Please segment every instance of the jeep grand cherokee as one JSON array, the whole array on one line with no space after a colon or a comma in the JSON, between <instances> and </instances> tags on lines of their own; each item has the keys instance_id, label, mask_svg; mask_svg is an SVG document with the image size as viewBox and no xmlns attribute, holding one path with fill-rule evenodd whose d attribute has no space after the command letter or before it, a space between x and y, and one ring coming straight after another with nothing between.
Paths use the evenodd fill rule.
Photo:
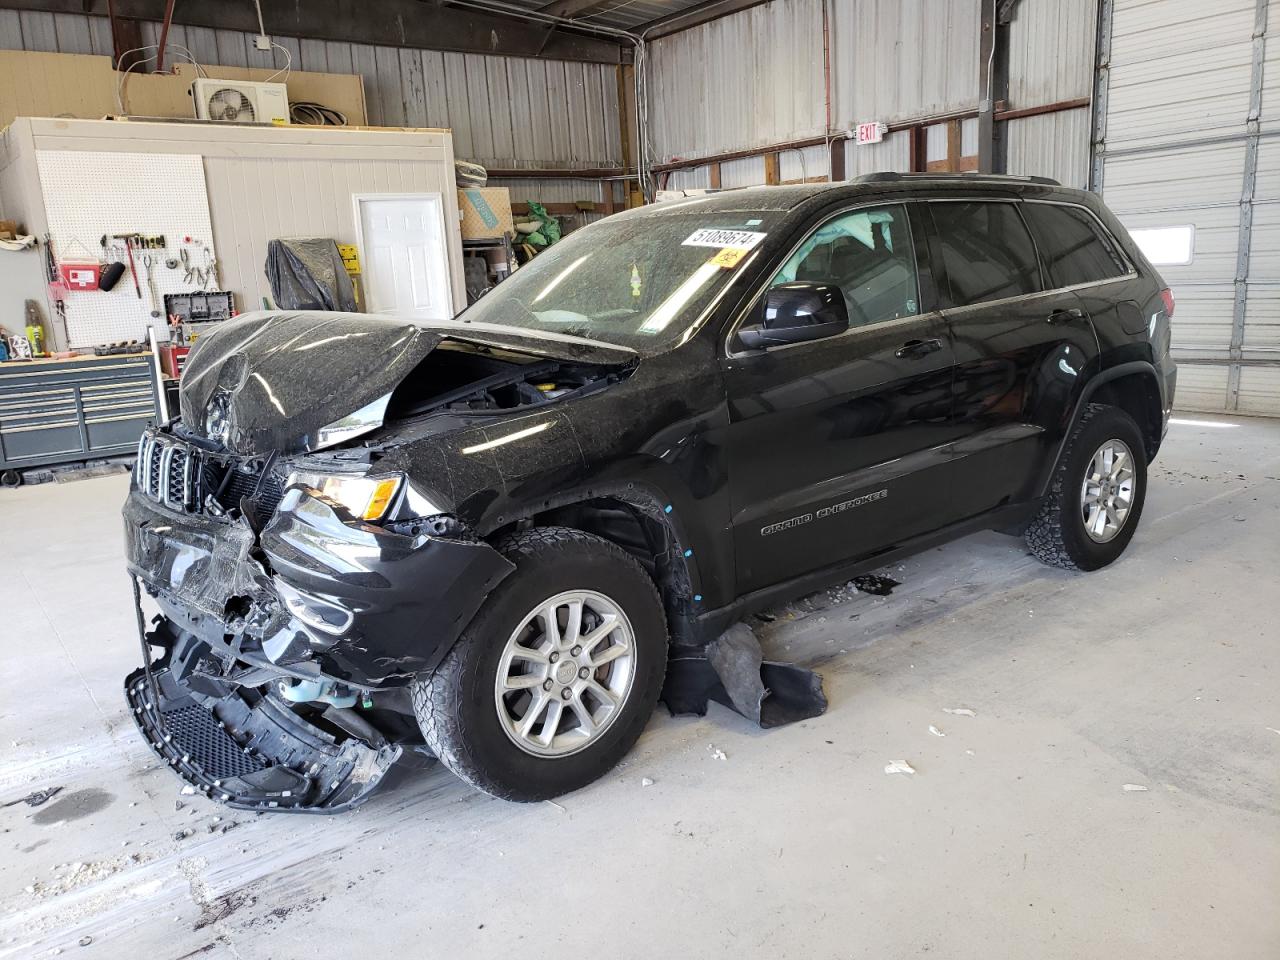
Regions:
<instances>
[{"instance_id":1,"label":"jeep grand cherokee","mask_svg":"<svg viewBox=\"0 0 1280 960\"><path fill-rule=\"evenodd\" d=\"M466 781L499 797L528 801L572 791L605 773L634 743L659 697L669 650L699 648L748 613L980 529L1017 530L1045 563L1089 571L1115 561L1133 537L1174 394L1169 290L1097 197L1035 178L873 176L846 184L746 189L630 210L587 227L546 251L453 321L427 323L336 313L256 313L225 324L196 344L182 381L181 416L143 436L125 514L129 572L161 612L143 640L144 666L125 681L137 724L160 756L199 790L239 807L331 812L364 800L405 748L430 752Z\"/></svg>"}]
</instances>

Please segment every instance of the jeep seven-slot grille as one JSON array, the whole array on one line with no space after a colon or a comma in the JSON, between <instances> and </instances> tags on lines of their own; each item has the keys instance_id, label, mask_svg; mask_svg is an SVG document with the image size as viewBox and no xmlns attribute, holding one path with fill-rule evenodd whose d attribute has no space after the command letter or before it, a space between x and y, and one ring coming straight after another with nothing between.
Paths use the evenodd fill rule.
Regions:
<instances>
[{"instance_id":1,"label":"jeep seven-slot grille","mask_svg":"<svg viewBox=\"0 0 1280 960\"><path fill-rule=\"evenodd\" d=\"M285 492L281 480L273 474L263 477L259 488L259 474L245 472L238 462L208 455L179 441L163 439L148 433L140 442L134 476L139 489L151 499L183 512L205 513L206 497L211 496L223 510L238 509L243 498L252 496L257 489L258 514L264 518L273 514Z\"/></svg>"}]
</instances>

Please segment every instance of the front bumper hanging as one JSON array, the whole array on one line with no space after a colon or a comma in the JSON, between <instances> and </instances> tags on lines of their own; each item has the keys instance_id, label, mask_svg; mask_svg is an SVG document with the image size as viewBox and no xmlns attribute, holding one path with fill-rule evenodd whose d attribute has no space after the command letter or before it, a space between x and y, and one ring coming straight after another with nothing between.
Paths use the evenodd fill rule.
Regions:
<instances>
[{"instance_id":1,"label":"front bumper hanging","mask_svg":"<svg viewBox=\"0 0 1280 960\"><path fill-rule=\"evenodd\" d=\"M144 666L125 678L125 691L132 715L144 738L161 760L197 791L237 809L330 814L346 810L365 801L401 755L402 747L388 743L374 732L368 743L354 737L341 739L305 719L263 689L218 683L196 672L179 678L176 671L188 671L190 663L174 662L172 645L161 661L151 663L150 644L164 645L165 636L142 633Z\"/></svg>"}]
</instances>

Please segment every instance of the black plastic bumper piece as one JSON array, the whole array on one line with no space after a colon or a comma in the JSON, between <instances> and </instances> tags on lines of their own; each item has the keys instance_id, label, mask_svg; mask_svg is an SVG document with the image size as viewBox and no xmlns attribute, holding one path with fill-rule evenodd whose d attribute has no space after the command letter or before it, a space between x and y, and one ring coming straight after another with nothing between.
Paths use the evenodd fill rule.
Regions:
<instances>
[{"instance_id":1,"label":"black plastic bumper piece","mask_svg":"<svg viewBox=\"0 0 1280 960\"><path fill-rule=\"evenodd\" d=\"M196 790L231 807L246 810L330 814L346 810L366 801L401 754L401 746L385 744L375 747L351 738L341 742L268 696L258 696L255 703L238 688L221 697L205 696L181 685L166 666L152 670L154 694L145 669L135 670L125 681L126 696L139 729L156 754Z\"/></svg>"}]
</instances>

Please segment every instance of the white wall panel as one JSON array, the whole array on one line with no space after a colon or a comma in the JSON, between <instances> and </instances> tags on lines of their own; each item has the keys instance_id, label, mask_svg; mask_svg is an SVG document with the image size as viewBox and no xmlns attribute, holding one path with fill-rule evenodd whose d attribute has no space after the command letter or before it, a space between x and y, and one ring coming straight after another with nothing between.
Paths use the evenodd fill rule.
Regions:
<instances>
[{"instance_id":1,"label":"white wall panel","mask_svg":"<svg viewBox=\"0 0 1280 960\"><path fill-rule=\"evenodd\" d=\"M1006 141L1008 145L1007 172L1015 174L1046 176L1057 180L1067 186L1083 189L1087 187L1089 169L1090 111L1086 108L1007 121L1005 128Z\"/></svg>"},{"instance_id":2,"label":"white wall panel","mask_svg":"<svg viewBox=\"0 0 1280 960\"><path fill-rule=\"evenodd\" d=\"M1197 412L1222 412L1227 406L1229 370L1228 365L1204 364L1185 364L1179 367L1176 402L1176 409Z\"/></svg>"},{"instance_id":3,"label":"white wall panel","mask_svg":"<svg viewBox=\"0 0 1280 960\"><path fill-rule=\"evenodd\" d=\"M1280 368L1268 365L1280 360L1280 145L1267 135L1280 127L1280 3L1270 2L1264 31L1257 31L1257 0L1114 0L1104 142L1100 146L1104 198L1129 228L1192 225L1195 231L1191 264L1157 267L1173 290L1178 305L1172 323L1174 356L1181 359L1177 404L1186 409L1280 414ZM1251 176L1250 108L1255 96L1262 105L1261 136L1256 142L1256 177Z\"/></svg>"},{"instance_id":4,"label":"white wall panel","mask_svg":"<svg viewBox=\"0 0 1280 960\"><path fill-rule=\"evenodd\" d=\"M1014 17L1009 26L1009 84L1008 99L1011 107L1017 109L1091 96L1095 57L1097 0L1057 0L1053 2L1026 0L1014 7Z\"/></svg>"},{"instance_id":5,"label":"white wall panel","mask_svg":"<svg viewBox=\"0 0 1280 960\"><path fill-rule=\"evenodd\" d=\"M1255 0L1217 0L1209 5L1200 0L1115 0L1108 99L1107 143L1112 148L1182 141L1190 138L1241 131L1248 110Z\"/></svg>"}]
</instances>

